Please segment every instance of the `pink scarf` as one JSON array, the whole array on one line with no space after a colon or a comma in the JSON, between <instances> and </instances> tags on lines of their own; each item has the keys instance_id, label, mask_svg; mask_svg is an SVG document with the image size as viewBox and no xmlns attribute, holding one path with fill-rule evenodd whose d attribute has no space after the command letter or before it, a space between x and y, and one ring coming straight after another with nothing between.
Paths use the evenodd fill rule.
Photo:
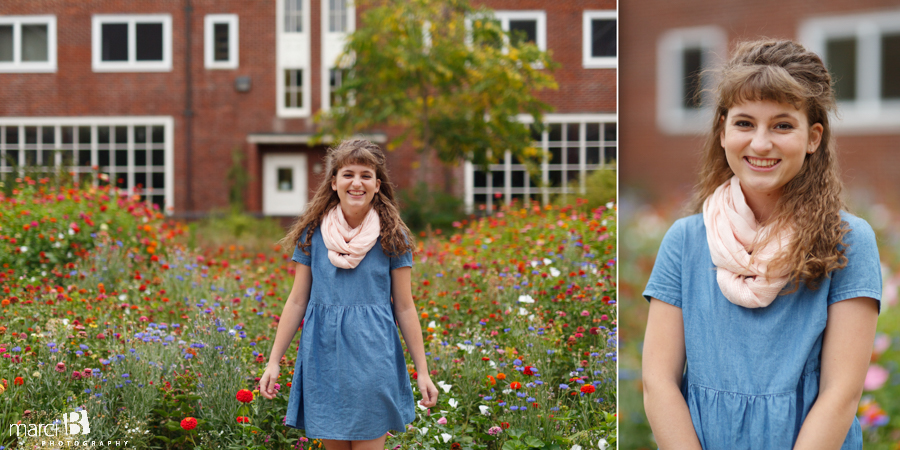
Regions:
<instances>
[{"instance_id":1,"label":"pink scarf","mask_svg":"<svg viewBox=\"0 0 900 450\"><path fill-rule=\"evenodd\" d=\"M375 208L371 207L360 225L351 229L345 218L339 203L324 216L321 226L323 239L328 252L329 259L336 267L346 269L353 269L360 263L367 253L375 244L380 233L380 221Z\"/></svg>"},{"instance_id":2,"label":"pink scarf","mask_svg":"<svg viewBox=\"0 0 900 450\"><path fill-rule=\"evenodd\" d=\"M767 265L789 244L793 230L774 231L768 227L760 227L755 218L754 214L745 201L738 178L734 176L720 187L703 203L703 216L712 260L717 268L717 282L724 296L734 304L748 308L756 308L765 307L771 304L789 280L789 270L785 269L775 273L769 273ZM753 248L755 242L764 238L771 232L778 232L777 238L771 240L763 248ZM751 253L754 259L751 264Z\"/></svg>"}]
</instances>

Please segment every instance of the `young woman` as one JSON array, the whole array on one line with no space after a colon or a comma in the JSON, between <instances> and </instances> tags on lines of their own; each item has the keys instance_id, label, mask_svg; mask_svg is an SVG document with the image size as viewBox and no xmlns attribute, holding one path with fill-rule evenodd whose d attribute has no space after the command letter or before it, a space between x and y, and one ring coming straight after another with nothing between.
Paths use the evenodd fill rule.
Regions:
<instances>
[{"instance_id":1,"label":"young woman","mask_svg":"<svg viewBox=\"0 0 900 450\"><path fill-rule=\"evenodd\" d=\"M695 215L678 220L665 235L644 295L651 302L643 351L644 407L660 449L862 449L861 427L855 416L873 344L882 286L876 239L870 225L842 210L834 140L828 114L836 107L830 77L820 58L794 42L766 40L739 44L732 58L721 71L713 123L704 151L702 171L693 206Z\"/></svg>"},{"instance_id":2,"label":"young woman","mask_svg":"<svg viewBox=\"0 0 900 450\"><path fill-rule=\"evenodd\" d=\"M418 373L417 380L423 407L436 405L437 391L429 375L418 316L411 294L412 241L410 232L400 218L385 165L385 155L378 146L363 140L351 140L330 150L326 158L326 176L306 210L281 243L294 251L292 261L297 262L295 279L281 317L267 367L260 381L260 392L267 398L273 398L279 373L279 363L304 318L288 404L286 425L305 430L307 437L323 439L328 450L382 450L388 430L403 430L415 417L413 395L395 320L399 326Z\"/></svg>"}]
</instances>

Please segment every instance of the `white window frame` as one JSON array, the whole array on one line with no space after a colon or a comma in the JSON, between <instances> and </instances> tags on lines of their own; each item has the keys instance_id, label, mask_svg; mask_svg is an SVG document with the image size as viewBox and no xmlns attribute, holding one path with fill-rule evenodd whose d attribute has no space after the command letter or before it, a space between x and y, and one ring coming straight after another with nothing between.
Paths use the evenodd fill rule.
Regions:
<instances>
[{"instance_id":1,"label":"white window frame","mask_svg":"<svg viewBox=\"0 0 900 450\"><path fill-rule=\"evenodd\" d=\"M172 70L172 16L168 14L94 14L92 18L92 68L94 72L168 72ZM161 22L163 29L163 61L136 61L136 22L147 23ZM102 61L102 25L106 23L120 23L125 21L128 25L128 61Z\"/></svg>"},{"instance_id":2,"label":"white window frame","mask_svg":"<svg viewBox=\"0 0 900 450\"><path fill-rule=\"evenodd\" d=\"M330 0L321 0L321 27L323 31L321 41L321 52L322 58L320 66L321 92L320 109L328 112L332 107L331 102L330 71L334 69L341 69L346 68L347 64L343 64L344 61L338 61L339 56L343 54L349 34L356 30L356 8L353 0L347 0L345 4L346 28L344 32L330 32Z\"/></svg>"},{"instance_id":3,"label":"white window frame","mask_svg":"<svg viewBox=\"0 0 900 450\"><path fill-rule=\"evenodd\" d=\"M19 165L23 165L25 145L35 145L38 150L66 150L66 146L86 145L77 143L69 144L62 144L61 127L72 126L77 127L86 126L91 128L91 159L92 167L98 165L98 151L97 126L129 126L127 149L129 153L128 164L124 171L117 171L116 175L126 175L128 186L134 186L135 166L133 152L140 146L133 141L133 126L164 126L164 165L163 170L164 182L163 193L165 214L171 214L174 209L174 118L170 116L86 116L84 117L0 117L0 126L6 127L17 126L19 135L18 144L5 143L5 133L0 134L0 151L4 152L8 150L19 151ZM54 143L44 145L39 133L38 144L25 144L24 129L30 126L55 127L55 136ZM76 183L83 166L72 167ZM122 194L131 195L135 193L133 188L117 190ZM8 173L13 170L3 162L0 171ZM60 167L61 161L56 157L54 165L46 168ZM150 149L154 146L149 135L146 148ZM160 194L144 193L149 196ZM148 160L147 168L152 167ZM144 172L149 174L158 172Z\"/></svg>"},{"instance_id":4,"label":"white window frame","mask_svg":"<svg viewBox=\"0 0 900 450\"><path fill-rule=\"evenodd\" d=\"M533 186L526 175L526 187L512 187L511 172L525 170L524 166L514 166L511 152L505 151L499 162L488 166L487 187L474 187L475 170L482 170L470 161L464 161L464 203L466 211L470 213L474 211L474 195L486 195L488 208L492 207L494 194L502 194L505 202L510 203L514 194L539 195L543 204L549 203L551 194L584 194L586 190L585 180L589 171L614 169L618 164L618 142L605 140L603 124L618 123L617 114L544 114L543 119L544 123L565 125L579 124L579 164L568 164L564 157L561 164L551 165L549 158L550 150L549 131L543 130L540 142L534 142L534 146L540 149L544 155L541 168L543 186ZM600 160L598 164L587 164L587 153L586 127L588 123L601 123L599 140L589 143L600 147ZM580 184L577 192L571 192L564 174L563 184L559 187L548 187L550 170L563 172L578 171ZM606 164L604 149L612 146L616 147L616 165ZM504 186L492 186L493 172L502 172L506 174ZM525 126L533 124L535 118L525 113L516 117ZM560 141L561 148L573 148L567 140Z\"/></svg>"},{"instance_id":5,"label":"white window frame","mask_svg":"<svg viewBox=\"0 0 900 450\"><path fill-rule=\"evenodd\" d=\"M547 51L547 45L546 18L546 12L542 10L525 10L521 11L503 10L494 11L494 16L501 24L502 30L509 33L509 20L536 20L536 45L542 51Z\"/></svg>"},{"instance_id":6,"label":"white window frame","mask_svg":"<svg viewBox=\"0 0 900 450\"><path fill-rule=\"evenodd\" d=\"M703 96L701 109L685 108L682 103L684 98L683 81L680 77L683 73L683 54L686 49L702 48L702 58L701 67L705 69L718 66L721 62L720 58L727 53L727 37L725 32L717 26L704 26L702 27L672 29L662 34L657 43L657 66L656 70L657 84L657 125L664 133L674 135L690 135L705 131L709 127L713 109L711 104L713 100L706 90L712 87L714 80L707 78L702 80Z\"/></svg>"},{"instance_id":7,"label":"white window frame","mask_svg":"<svg viewBox=\"0 0 900 450\"><path fill-rule=\"evenodd\" d=\"M900 33L900 8L870 13L817 18L806 20L800 26L798 33L800 41L810 50L822 56L824 63L828 66L826 47L827 41L831 38L852 37L857 39L856 74L856 100L849 101L843 100L838 102L839 113L834 121L835 129L845 133L875 133L896 134L900 123L900 100L882 100L881 95L881 39L883 35Z\"/></svg>"},{"instance_id":8,"label":"white window frame","mask_svg":"<svg viewBox=\"0 0 900 450\"><path fill-rule=\"evenodd\" d=\"M0 16L0 25L13 25L13 62L0 62L0 73L53 73L57 71L57 32L55 15L24 15L20 16ZM48 55L48 61L44 62L36 61L22 61L22 50L21 29L22 25L33 25L32 24L47 25Z\"/></svg>"},{"instance_id":9,"label":"white window frame","mask_svg":"<svg viewBox=\"0 0 900 450\"><path fill-rule=\"evenodd\" d=\"M583 40L583 67L588 69L601 68L617 68L618 64L618 18L616 10L588 10L583 12L583 26L582 30ZM611 19L616 21L616 56L612 57L593 57L591 54L592 37L592 30L591 21L595 19Z\"/></svg>"},{"instance_id":10,"label":"white window frame","mask_svg":"<svg viewBox=\"0 0 900 450\"><path fill-rule=\"evenodd\" d=\"M280 118L306 118L312 116L312 93L311 32L311 0L303 0L302 32L285 32L285 0L276 0L276 116ZM284 103L285 96L284 73L287 69L303 71L302 78L303 86L302 90L303 106L299 108L287 108Z\"/></svg>"},{"instance_id":11,"label":"white window frame","mask_svg":"<svg viewBox=\"0 0 900 450\"><path fill-rule=\"evenodd\" d=\"M239 66L239 22L238 15L234 14L207 14L204 19L205 40L204 44L205 52L205 69L237 69ZM228 60L224 61L215 61L215 25L224 23L228 25L229 55Z\"/></svg>"}]
</instances>

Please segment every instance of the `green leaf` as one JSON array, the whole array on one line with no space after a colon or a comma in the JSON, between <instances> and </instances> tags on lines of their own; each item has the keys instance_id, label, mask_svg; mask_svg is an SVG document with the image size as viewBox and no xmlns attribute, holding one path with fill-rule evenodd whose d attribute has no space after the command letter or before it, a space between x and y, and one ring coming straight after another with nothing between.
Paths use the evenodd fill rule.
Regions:
<instances>
[{"instance_id":1,"label":"green leaf","mask_svg":"<svg viewBox=\"0 0 900 450\"><path fill-rule=\"evenodd\" d=\"M523 439L524 443L530 447L535 448L541 448L545 446L544 441L543 443L540 439L530 436L525 436Z\"/></svg>"},{"instance_id":2,"label":"green leaf","mask_svg":"<svg viewBox=\"0 0 900 450\"><path fill-rule=\"evenodd\" d=\"M171 439L170 439L167 437L159 435L156 435L155 438L161 440L166 443L171 443Z\"/></svg>"},{"instance_id":3,"label":"green leaf","mask_svg":"<svg viewBox=\"0 0 900 450\"><path fill-rule=\"evenodd\" d=\"M502 450L521 450L525 449L525 447L521 441L517 440L513 439L515 440L510 440L505 442L502 447Z\"/></svg>"}]
</instances>

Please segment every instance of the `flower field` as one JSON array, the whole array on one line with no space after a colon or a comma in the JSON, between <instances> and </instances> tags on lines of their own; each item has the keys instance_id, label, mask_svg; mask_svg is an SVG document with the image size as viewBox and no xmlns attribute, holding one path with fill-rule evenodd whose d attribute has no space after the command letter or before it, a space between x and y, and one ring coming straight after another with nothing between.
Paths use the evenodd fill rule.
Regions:
<instances>
[{"instance_id":1,"label":"flower field","mask_svg":"<svg viewBox=\"0 0 900 450\"><path fill-rule=\"evenodd\" d=\"M320 448L321 443L283 425L298 336L282 362L280 391L274 400L264 399L256 391L295 270L289 256L276 247L246 248L239 245L188 249L186 225L171 221L136 200L117 196L104 188L78 189L52 187L44 180L23 180L10 195L1 197L0 246L16 255L3 260L0 336L0 445L19 448L50 448L40 444L55 438L61 448L69 441L125 441L134 448ZM405 431L390 435L386 448L477 449L541 449L602 448L616 443L616 367L617 353L615 204L590 210L580 205L562 207L518 206L457 224L449 236L420 236L413 271L413 292L420 314L431 376L441 389L437 407L417 410L417 418ZM89 432L67 436L68 421L55 428L65 413L86 411ZM417 376L408 357L411 378Z\"/></svg>"},{"instance_id":2,"label":"flower field","mask_svg":"<svg viewBox=\"0 0 900 450\"><path fill-rule=\"evenodd\" d=\"M619 368L620 392L620 437L619 448L624 450L656 448L643 408L641 377L641 350L647 315L648 305L641 295L650 274L660 242L671 224L680 216L679 207L685 203L677 199L657 205L635 205L623 220L628 231L621 248L622 268L620 274L620 285L623 301L620 305L622 357ZM884 288L875 346L858 413L863 432L866 449L885 450L900 450L900 393L900 305L897 300L900 289L900 230L897 213L882 205L866 206L859 202L860 206L849 209L855 214L867 220L875 230L878 240Z\"/></svg>"}]
</instances>

